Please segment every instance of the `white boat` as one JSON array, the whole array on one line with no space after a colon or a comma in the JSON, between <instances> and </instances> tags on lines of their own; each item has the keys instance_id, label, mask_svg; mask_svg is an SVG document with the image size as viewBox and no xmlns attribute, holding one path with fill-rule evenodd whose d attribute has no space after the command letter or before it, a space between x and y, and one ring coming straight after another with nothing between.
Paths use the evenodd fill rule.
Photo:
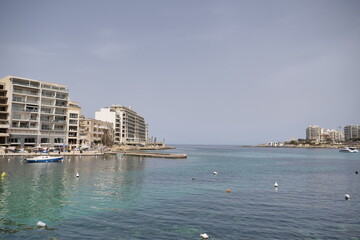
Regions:
<instances>
[{"instance_id":1,"label":"white boat","mask_svg":"<svg viewBox=\"0 0 360 240\"><path fill-rule=\"evenodd\" d=\"M346 147L342 149L341 148L340 152L346 152L353 153L357 153L360 151L358 150L354 147Z\"/></svg>"},{"instance_id":2,"label":"white boat","mask_svg":"<svg viewBox=\"0 0 360 240\"><path fill-rule=\"evenodd\" d=\"M26 160L28 163L32 163L49 162L58 162L63 160L63 156L35 156L37 157L29 158L25 158L25 162Z\"/></svg>"}]
</instances>

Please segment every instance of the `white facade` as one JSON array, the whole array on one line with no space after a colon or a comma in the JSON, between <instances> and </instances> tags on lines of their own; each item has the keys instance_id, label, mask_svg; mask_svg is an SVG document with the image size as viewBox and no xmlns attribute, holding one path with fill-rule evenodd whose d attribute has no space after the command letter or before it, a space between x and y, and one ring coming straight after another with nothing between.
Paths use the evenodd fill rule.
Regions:
<instances>
[{"instance_id":1,"label":"white facade","mask_svg":"<svg viewBox=\"0 0 360 240\"><path fill-rule=\"evenodd\" d=\"M8 136L8 145L18 147L59 147L66 144L67 134L68 91L68 89L65 85L51 83L13 76L8 76L1 79L0 82L6 91L7 103L7 115L6 120L9 125Z\"/></svg>"},{"instance_id":2,"label":"white facade","mask_svg":"<svg viewBox=\"0 0 360 240\"><path fill-rule=\"evenodd\" d=\"M313 125L309 126L306 130L306 139L309 140L315 140L316 142L320 142L321 138L322 128L318 125Z\"/></svg>"},{"instance_id":3,"label":"white facade","mask_svg":"<svg viewBox=\"0 0 360 240\"><path fill-rule=\"evenodd\" d=\"M80 122L81 108L77 102L71 102L73 101L69 102L68 111L68 144L70 148L78 148L80 145Z\"/></svg>"},{"instance_id":4,"label":"white facade","mask_svg":"<svg viewBox=\"0 0 360 240\"><path fill-rule=\"evenodd\" d=\"M95 119L101 120L103 121L110 122L114 125L113 126L115 130L115 126L117 115L115 111L109 108L101 108L100 111L95 112Z\"/></svg>"},{"instance_id":5,"label":"white facade","mask_svg":"<svg viewBox=\"0 0 360 240\"><path fill-rule=\"evenodd\" d=\"M355 125L347 125L344 127L345 141L350 141L351 139L355 139L360 138L360 125L359 125L353 124Z\"/></svg>"},{"instance_id":6,"label":"white facade","mask_svg":"<svg viewBox=\"0 0 360 240\"><path fill-rule=\"evenodd\" d=\"M119 105L113 105L109 108L103 108L95 113L95 118L99 120L106 121L113 123L114 127L114 144L145 144L147 141L147 126L145 122L144 118L139 115L129 107L129 108Z\"/></svg>"}]
</instances>

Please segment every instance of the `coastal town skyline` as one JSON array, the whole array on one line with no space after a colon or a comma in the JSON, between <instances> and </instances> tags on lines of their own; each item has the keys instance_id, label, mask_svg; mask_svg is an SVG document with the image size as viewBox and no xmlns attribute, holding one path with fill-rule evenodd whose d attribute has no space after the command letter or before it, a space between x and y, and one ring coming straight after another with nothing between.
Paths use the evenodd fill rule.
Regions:
<instances>
[{"instance_id":1,"label":"coastal town skyline","mask_svg":"<svg viewBox=\"0 0 360 240\"><path fill-rule=\"evenodd\" d=\"M69 86L71 99L79 103L85 116L93 118L96 110L112 104L119 104L132 107L145 118L149 125L149 136L157 136L169 143L240 144L256 144L268 142L274 139L305 138L304 128L313 124L334 128L359 123L360 113L357 109L360 101L358 91L360 87L358 63L360 59L360 1L314 1L291 2L286 1L222 2L210 1L204 2L176 1L172 2L154 1L126 2L69 1L55 2L33 1L1 1L0 27L4 36L0 41L1 60L0 77L11 75L62 84Z\"/></svg>"}]
</instances>

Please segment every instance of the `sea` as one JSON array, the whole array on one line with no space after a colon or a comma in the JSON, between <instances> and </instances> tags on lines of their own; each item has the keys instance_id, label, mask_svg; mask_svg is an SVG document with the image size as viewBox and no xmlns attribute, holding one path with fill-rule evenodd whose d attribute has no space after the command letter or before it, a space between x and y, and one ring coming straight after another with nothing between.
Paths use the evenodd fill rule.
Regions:
<instances>
[{"instance_id":1,"label":"sea","mask_svg":"<svg viewBox=\"0 0 360 240\"><path fill-rule=\"evenodd\" d=\"M176 149L165 151L188 154L187 159L171 159L128 157L119 155L95 156L79 156L65 157L62 163L25 163L22 157L0 157L0 172L5 172L7 176L0 178L0 239L175 239L201 239L200 234L205 233L212 239L346 239L356 240L360 238L360 173L360 153L342 153L335 149L259 148L232 146L196 145L175 145ZM46 227L37 227L39 221L46 223ZM345 200L345 194L349 194L351 199ZM276 181L279 187L273 187Z\"/></svg>"}]
</instances>

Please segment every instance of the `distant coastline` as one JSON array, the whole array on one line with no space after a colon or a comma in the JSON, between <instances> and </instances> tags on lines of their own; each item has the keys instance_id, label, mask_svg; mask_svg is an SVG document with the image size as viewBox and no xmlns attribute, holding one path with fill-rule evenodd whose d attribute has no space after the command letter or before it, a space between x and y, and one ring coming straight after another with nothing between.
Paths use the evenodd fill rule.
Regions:
<instances>
[{"instance_id":1,"label":"distant coastline","mask_svg":"<svg viewBox=\"0 0 360 240\"><path fill-rule=\"evenodd\" d=\"M271 146L268 144L250 145L243 145L240 147L257 147L276 148L299 148L318 149L336 149L343 148L350 145L356 147L356 148L360 148L360 144L356 143L358 144L317 144L313 145L309 144L285 144L281 146Z\"/></svg>"}]
</instances>

